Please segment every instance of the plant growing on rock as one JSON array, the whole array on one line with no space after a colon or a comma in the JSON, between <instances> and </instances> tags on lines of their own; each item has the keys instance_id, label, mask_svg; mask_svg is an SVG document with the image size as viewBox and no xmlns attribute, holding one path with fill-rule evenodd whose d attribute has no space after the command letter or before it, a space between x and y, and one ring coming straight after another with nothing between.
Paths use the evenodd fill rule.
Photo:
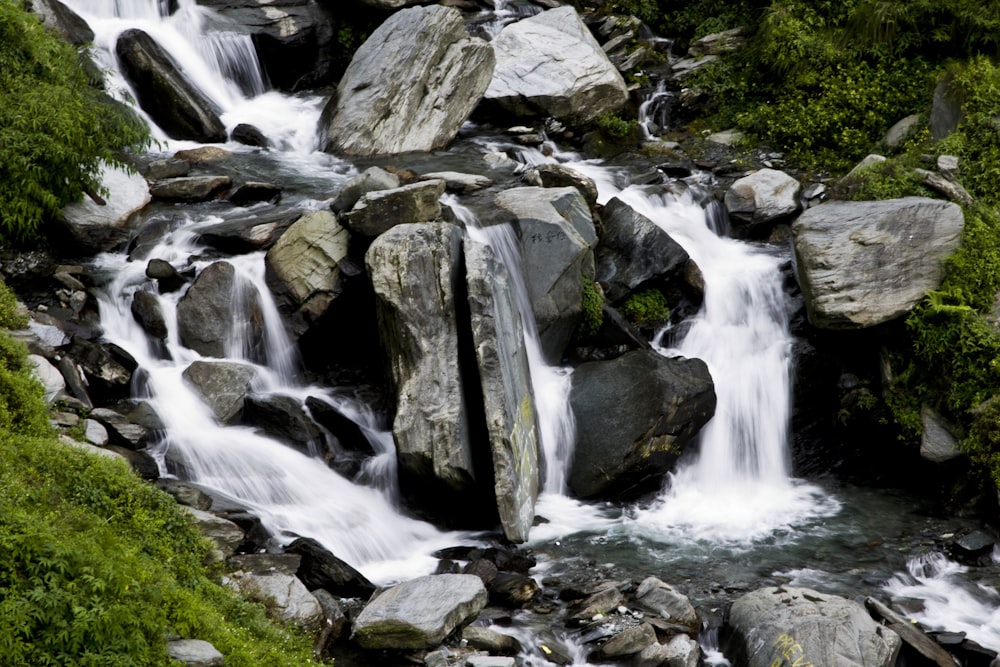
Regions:
<instances>
[{"instance_id":1,"label":"plant growing on rock","mask_svg":"<svg viewBox=\"0 0 1000 667\"><path fill-rule=\"evenodd\" d=\"M639 327L648 328L654 327L665 322L670 317L670 312L666 298L658 289L648 289L629 296L619 309L624 316Z\"/></svg>"}]
</instances>

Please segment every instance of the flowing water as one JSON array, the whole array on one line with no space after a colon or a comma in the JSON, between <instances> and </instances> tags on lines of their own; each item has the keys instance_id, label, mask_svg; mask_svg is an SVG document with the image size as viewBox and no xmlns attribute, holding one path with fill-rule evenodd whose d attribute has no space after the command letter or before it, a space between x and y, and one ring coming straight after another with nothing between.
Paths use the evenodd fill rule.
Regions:
<instances>
[{"instance_id":1,"label":"flowing water","mask_svg":"<svg viewBox=\"0 0 1000 667\"><path fill-rule=\"evenodd\" d=\"M549 520L533 529L529 545L541 560L535 576L562 578L582 572L621 580L656 575L684 590L709 618L724 600L764 584L789 582L851 596L869 594L925 600L914 618L932 627L966 631L985 645L1000 649L996 588L970 580L973 573L943 558L933 547L956 523L933 514L929 505L901 493L794 479L788 456L793 340L788 327L791 307L781 286L786 250L728 239L707 219L694 185L681 195L628 186L627 172L553 148L546 154L483 135L470 122L439 168L472 165L485 171L482 154L501 149L527 164L559 160L595 178L602 203L617 195L672 235L700 265L706 285L704 306L683 328L666 332L661 354L703 358L717 383L718 411L701 435L696 455L682 462L656 498L636 506L580 503L566 496L565 473L572 456L573 426L566 399L571 370L544 364L530 318L523 318L538 411L547 473L536 511ZM105 336L133 354L143 371L143 392L167 426L161 461L182 460L186 476L249 508L281 539L310 535L377 582L386 583L432 571L434 549L475 539L409 518L398 502L392 437L367 405L351 397L351 388L306 385L293 344L288 340L263 280L263 257L259 253L229 259L239 276L236 300L257 299L265 326L262 340L247 337L247 323L234 320L227 355L256 369L255 392L327 401L359 423L377 453L353 480L335 473L319 460L245 428L221 425L183 379L182 371L200 355L179 345L175 312L178 295L157 295L170 327L165 347L151 343L130 316L129 301L136 289L155 289L144 275L145 264L115 253L100 256L94 264L108 277L100 304ZM191 79L218 105L228 130L242 122L254 124L278 146L266 156L234 143L226 148L246 155L249 172L286 184L289 202L305 211L326 206L316 193L331 196L356 169L351 163L317 151L316 128L323 98L313 95L286 95L269 90L244 36L226 29L211 11L184 0L172 16L164 16L157 0L69 0L95 31L98 56L122 100L129 97L112 55L116 36L127 27L142 27L171 53ZM209 263L197 241L198 228L221 220L214 214L194 215L161 239L149 255L201 270ZM491 244L517 279L519 260L509 227L478 231L469 229ZM644 106L647 135L668 122L661 90ZM514 619L529 646L551 621L524 613ZM586 663L577 637L561 637L580 665ZM169 140L153 126L165 153L189 144ZM500 24L515 18L513 8L499 5ZM463 213L461 201L448 200L454 210ZM725 664L724 657L712 651L713 663ZM527 664L546 664L535 656Z\"/></svg>"}]
</instances>

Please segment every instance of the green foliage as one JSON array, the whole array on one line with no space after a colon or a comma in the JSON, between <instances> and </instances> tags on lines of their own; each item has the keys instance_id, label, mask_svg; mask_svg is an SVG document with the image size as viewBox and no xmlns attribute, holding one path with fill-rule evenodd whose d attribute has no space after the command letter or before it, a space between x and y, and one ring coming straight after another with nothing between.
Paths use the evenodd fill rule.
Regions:
<instances>
[{"instance_id":1,"label":"green foliage","mask_svg":"<svg viewBox=\"0 0 1000 667\"><path fill-rule=\"evenodd\" d=\"M670 313L667 301L664 295L658 289L648 289L629 296L619 309L628 320L641 327L648 328L664 323L669 318Z\"/></svg>"},{"instance_id":2,"label":"green foliage","mask_svg":"<svg viewBox=\"0 0 1000 667\"><path fill-rule=\"evenodd\" d=\"M635 119L626 120L615 114L611 113L606 113L597 117L594 121L594 126L606 137L612 140L619 141L636 137L639 129L638 121Z\"/></svg>"},{"instance_id":3,"label":"green foliage","mask_svg":"<svg viewBox=\"0 0 1000 667\"><path fill-rule=\"evenodd\" d=\"M124 166L120 151L124 148L141 148L148 145L149 137L147 128L122 106L112 101L88 80L81 55L70 45L46 30L37 18L13 0L0 0L0 183L0 233L8 239L21 240L33 238L44 220L56 215L66 204L81 198L87 190L98 192L101 162Z\"/></svg>"},{"instance_id":4,"label":"green foliage","mask_svg":"<svg viewBox=\"0 0 1000 667\"><path fill-rule=\"evenodd\" d=\"M891 159L861 169L839 188L846 191L847 198L859 201L885 200L910 196L928 196L932 194L923 184L922 179L907 159Z\"/></svg>"},{"instance_id":5,"label":"green foliage","mask_svg":"<svg viewBox=\"0 0 1000 667\"><path fill-rule=\"evenodd\" d=\"M585 279L583 285L582 305L583 309L583 318L577 329L577 336L582 337L594 335L600 328L603 322L603 306L605 299L603 292L598 284L594 281Z\"/></svg>"},{"instance_id":6,"label":"green foliage","mask_svg":"<svg viewBox=\"0 0 1000 667\"><path fill-rule=\"evenodd\" d=\"M20 305L15 294L6 283L0 282L0 328L7 329L22 329L27 327L29 319L27 313Z\"/></svg>"}]
</instances>

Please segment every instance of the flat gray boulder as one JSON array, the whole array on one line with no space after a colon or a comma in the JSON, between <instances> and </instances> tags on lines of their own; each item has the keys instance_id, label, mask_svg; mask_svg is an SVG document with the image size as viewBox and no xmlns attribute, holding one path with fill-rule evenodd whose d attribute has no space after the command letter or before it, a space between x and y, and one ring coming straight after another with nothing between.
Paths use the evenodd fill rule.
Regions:
<instances>
[{"instance_id":1,"label":"flat gray boulder","mask_svg":"<svg viewBox=\"0 0 1000 667\"><path fill-rule=\"evenodd\" d=\"M420 577L389 588L376 595L358 616L353 625L353 639L366 649L416 649L436 647L454 630L477 615L486 606L487 592L481 579L475 575L446 574Z\"/></svg>"},{"instance_id":2,"label":"flat gray boulder","mask_svg":"<svg viewBox=\"0 0 1000 667\"><path fill-rule=\"evenodd\" d=\"M330 211L318 211L304 216L290 226L278 239L265 256L265 281L274 295L279 309L289 318L293 332L300 336L320 317L343 290L344 280L341 263L348 255L350 234Z\"/></svg>"},{"instance_id":3,"label":"flat gray boulder","mask_svg":"<svg viewBox=\"0 0 1000 667\"><path fill-rule=\"evenodd\" d=\"M366 156L438 149L449 144L478 103L490 82L494 65L494 53L489 44L468 34L461 14L457 9L433 5L404 9L392 14L356 51L321 119L324 148L327 152Z\"/></svg>"},{"instance_id":4,"label":"flat gray boulder","mask_svg":"<svg viewBox=\"0 0 1000 667\"><path fill-rule=\"evenodd\" d=\"M179 639L166 642L167 655L170 659L181 663L187 667L222 667L225 661L223 655L209 642L196 639Z\"/></svg>"},{"instance_id":5,"label":"flat gray boulder","mask_svg":"<svg viewBox=\"0 0 1000 667\"><path fill-rule=\"evenodd\" d=\"M224 423L231 423L241 415L252 382L258 373L254 367L243 363L224 361L199 361L192 362L183 372L182 376L197 392L219 420Z\"/></svg>"},{"instance_id":6,"label":"flat gray boulder","mask_svg":"<svg viewBox=\"0 0 1000 667\"><path fill-rule=\"evenodd\" d=\"M616 112L629 100L625 82L573 7L565 5L507 25L492 42L496 57L496 66L484 99L512 113L525 116L540 115L551 116L573 124L586 124L602 114Z\"/></svg>"},{"instance_id":7,"label":"flat gray boulder","mask_svg":"<svg viewBox=\"0 0 1000 667\"><path fill-rule=\"evenodd\" d=\"M397 398L397 409L393 427L401 472L422 481L439 480L454 491L472 487L474 477L467 406L459 367L459 343L455 297L461 259L462 230L449 223L400 224L375 239L366 254L365 260L375 293L379 328Z\"/></svg>"},{"instance_id":8,"label":"flat gray boulder","mask_svg":"<svg viewBox=\"0 0 1000 667\"><path fill-rule=\"evenodd\" d=\"M851 600L802 588L784 587L770 587L751 592L737 599L731 607L729 624L732 634L728 655L738 664L754 667L770 667L776 664L806 664L843 667L890 667L894 665L902 642L896 633L876 623L862 605Z\"/></svg>"},{"instance_id":9,"label":"flat gray boulder","mask_svg":"<svg viewBox=\"0 0 1000 667\"><path fill-rule=\"evenodd\" d=\"M360 236L374 237L399 224L430 222L438 218L442 212L439 199L445 190L445 181L438 179L410 184L388 190L377 190L362 195L349 212L343 216L344 224L351 232Z\"/></svg>"},{"instance_id":10,"label":"flat gray boulder","mask_svg":"<svg viewBox=\"0 0 1000 667\"><path fill-rule=\"evenodd\" d=\"M832 329L859 329L890 321L907 313L930 291L938 288L944 275L944 261L959 247L964 227L964 217L960 207L953 203L922 197L910 197L894 200L854 202L848 201L830 201L808 209L792 224L797 276L805 298L809 318L814 326Z\"/></svg>"},{"instance_id":11,"label":"flat gray boulder","mask_svg":"<svg viewBox=\"0 0 1000 667\"><path fill-rule=\"evenodd\" d=\"M265 605L269 618L307 630L317 630L324 620L323 611L316 597L312 595L302 582L293 575L277 571L255 573L239 570L226 576L225 583L231 588L240 592L245 598Z\"/></svg>"},{"instance_id":12,"label":"flat gray boulder","mask_svg":"<svg viewBox=\"0 0 1000 667\"><path fill-rule=\"evenodd\" d=\"M597 238L593 219L584 197L573 187L552 188L526 187L506 190L496 196L495 205L510 214L518 237L524 278L545 357L552 363L559 362L568 343L582 318L584 281L594 279L594 248Z\"/></svg>"},{"instance_id":13,"label":"flat gray boulder","mask_svg":"<svg viewBox=\"0 0 1000 667\"><path fill-rule=\"evenodd\" d=\"M578 438L568 482L575 495L584 498L612 497L624 491L658 484L688 443L714 414L716 401L714 385L706 364L698 359L668 358L650 350L638 350L609 361L590 362L580 365L573 374L570 400L577 427Z\"/></svg>"},{"instance_id":14,"label":"flat gray boulder","mask_svg":"<svg viewBox=\"0 0 1000 667\"><path fill-rule=\"evenodd\" d=\"M534 508L540 484L538 423L520 315L513 287L506 269L489 246L466 239L464 247L473 343L477 360L493 463L496 498L504 534L512 543L526 542L534 519Z\"/></svg>"},{"instance_id":15,"label":"flat gray boulder","mask_svg":"<svg viewBox=\"0 0 1000 667\"><path fill-rule=\"evenodd\" d=\"M766 168L757 171L734 182L725 195L724 202L729 215L738 221L750 223L766 223L795 213L800 208L799 195L801 191L801 184L794 178L782 171Z\"/></svg>"},{"instance_id":16,"label":"flat gray boulder","mask_svg":"<svg viewBox=\"0 0 1000 667\"><path fill-rule=\"evenodd\" d=\"M101 173L101 184L109 193L100 203L85 195L80 201L67 205L61 213L60 222L75 247L82 252L96 253L108 250L127 241L134 230L132 215L147 205L152 199L147 181L140 175L121 168L104 164Z\"/></svg>"}]
</instances>

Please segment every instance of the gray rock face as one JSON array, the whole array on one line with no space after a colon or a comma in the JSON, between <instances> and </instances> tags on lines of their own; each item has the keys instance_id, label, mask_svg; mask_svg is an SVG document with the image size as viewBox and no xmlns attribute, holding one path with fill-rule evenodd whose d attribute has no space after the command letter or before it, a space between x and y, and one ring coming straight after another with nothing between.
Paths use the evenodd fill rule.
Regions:
<instances>
[{"instance_id":1,"label":"gray rock face","mask_svg":"<svg viewBox=\"0 0 1000 667\"><path fill-rule=\"evenodd\" d=\"M146 206L152 199L147 182L143 177L118 168L105 165L102 170L102 185L109 193L103 205L86 196L79 201L68 205L63 209L60 221L74 245L82 251L95 253L108 250L119 244L126 242L133 230L130 220L131 215Z\"/></svg>"},{"instance_id":2,"label":"gray rock face","mask_svg":"<svg viewBox=\"0 0 1000 667\"><path fill-rule=\"evenodd\" d=\"M130 308L133 317L140 325L147 334L156 338L163 339L167 337L167 325L157 297L151 292L142 290L134 293Z\"/></svg>"},{"instance_id":3,"label":"gray rock face","mask_svg":"<svg viewBox=\"0 0 1000 667\"><path fill-rule=\"evenodd\" d=\"M528 187L507 190L497 195L494 203L514 215L526 285L540 336L544 355L552 363L559 361L582 316L583 281L594 277L594 258L593 249L597 239L592 217L584 199L575 188L547 188Z\"/></svg>"},{"instance_id":4,"label":"gray rock face","mask_svg":"<svg viewBox=\"0 0 1000 667\"><path fill-rule=\"evenodd\" d=\"M265 256L265 281L274 294L278 306L289 318L294 333L300 335L327 310L330 304L343 290L343 278L339 263L347 257L350 234L329 211L319 211L302 217L285 231Z\"/></svg>"},{"instance_id":5,"label":"gray rock face","mask_svg":"<svg viewBox=\"0 0 1000 667\"><path fill-rule=\"evenodd\" d=\"M393 426L401 472L409 473L417 479L437 478L453 489L461 490L471 486L474 476L466 405L458 365L459 348L455 304L456 285L461 248L461 229L446 223L401 224L378 237L367 251L365 260L376 296L379 328L397 394L397 410Z\"/></svg>"},{"instance_id":6,"label":"gray rock face","mask_svg":"<svg viewBox=\"0 0 1000 667\"><path fill-rule=\"evenodd\" d=\"M224 657L211 643L193 638L167 641L167 654L171 659L182 663L188 667L221 667L224 663Z\"/></svg>"},{"instance_id":7,"label":"gray rock face","mask_svg":"<svg viewBox=\"0 0 1000 667\"><path fill-rule=\"evenodd\" d=\"M680 275L690 258L687 252L663 230L650 220L619 199L614 197L605 205L602 217L603 232L595 252L596 269L595 278L604 288L606 297L613 303L627 296L633 289L650 280Z\"/></svg>"},{"instance_id":8,"label":"gray rock face","mask_svg":"<svg viewBox=\"0 0 1000 667\"><path fill-rule=\"evenodd\" d=\"M372 237L378 236L397 224L430 222L438 218L442 212L439 199L445 190L445 180L433 180L410 184L389 190L381 190L369 192L360 197L349 213L344 216L344 224L353 233L361 236Z\"/></svg>"},{"instance_id":9,"label":"gray rock face","mask_svg":"<svg viewBox=\"0 0 1000 667\"><path fill-rule=\"evenodd\" d=\"M229 262L219 261L208 266L201 272L177 304L177 319L178 331L181 343L205 356L216 357L225 357L226 344L234 318L235 269Z\"/></svg>"},{"instance_id":10,"label":"gray rock face","mask_svg":"<svg viewBox=\"0 0 1000 667\"><path fill-rule=\"evenodd\" d=\"M460 11L442 6L405 8L390 16L357 50L324 114L324 149L330 152L357 155L393 154L410 151L426 151L446 146L456 135L461 125L479 102L490 81L494 64L494 52L485 41L468 36Z\"/></svg>"},{"instance_id":11,"label":"gray rock face","mask_svg":"<svg viewBox=\"0 0 1000 667\"><path fill-rule=\"evenodd\" d=\"M33 0L30 4L33 11L40 17L47 28L56 32L72 44L80 46L93 42L95 35L86 22L75 12L58 0Z\"/></svg>"},{"instance_id":12,"label":"gray rock face","mask_svg":"<svg viewBox=\"0 0 1000 667\"><path fill-rule=\"evenodd\" d=\"M248 599L265 604L270 618L308 630L316 630L323 621L323 612L318 601L295 576L280 572L252 573L238 571L229 575L226 582L230 587L240 592Z\"/></svg>"},{"instance_id":13,"label":"gray rock face","mask_svg":"<svg viewBox=\"0 0 1000 667\"><path fill-rule=\"evenodd\" d=\"M33 367L33 374L41 383L44 389L44 399L47 405L52 406L58 396L66 387L66 383L64 378L60 371L50 362L44 357L36 354L28 355L28 361Z\"/></svg>"},{"instance_id":14,"label":"gray rock face","mask_svg":"<svg viewBox=\"0 0 1000 667\"><path fill-rule=\"evenodd\" d=\"M206 511L201 510L188 506L181 505L180 507L192 516L195 524L201 534L213 542L223 559L232 555L245 537L243 530L233 522Z\"/></svg>"},{"instance_id":15,"label":"gray rock face","mask_svg":"<svg viewBox=\"0 0 1000 667\"><path fill-rule=\"evenodd\" d=\"M447 574L422 577L408 581L383 591L371 600L354 622L352 638L366 649L407 649L430 648L437 646L455 629L478 614L486 604L487 592L481 580L474 575Z\"/></svg>"},{"instance_id":16,"label":"gray rock face","mask_svg":"<svg viewBox=\"0 0 1000 667\"><path fill-rule=\"evenodd\" d=\"M227 133L219 116L220 110L200 91L188 81L172 58L146 33L137 29L129 29L120 34L116 44L116 54L124 75L132 87L139 104L171 138L209 143L226 141Z\"/></svg>"},{"instance_id":17,"label":"gray rock face","mask_svg":"<svg viewBox=\"0 0 1000 667\"><path fill-rule=\"evenodd\" d=\"M192 385L221 422L230 423L240 416L252 381L256 376L256 371L253 366L236 362L218 361L194 361L183 372L183 378Z\"/></svg>"},{"instance_id":18,"label":"gray rock face","mask_svg":"<svg viewBox=\"0 0 1000 667\"><path fill-rule=\"evenodd\" d=\"M518 115L549 115L573 124L584 124L604 113L616 111L627 102L628 94L624 81L573 7L565 6L507 25L492 42L496 57L496 68L484 98Z\"/></svg>"},{"instance_id":19,"label":"gray rock face","mask_svg":"<svg viewBox=\"0 0 1000 667\"><path fill-rule=\"evenodd\" d=\"M700 618L687 597L669 585L655 577L647 577L641 583L636 591L634 601L639 608L676 624L686 626L690 632L697 633L700 629Z\"/></svg>"},{"instance_id":20,"label":"gray rock face","mask_svg":"<svg viewBox=\"0 0 1000 667\"><path fill-rule=\"evenodd\" d=\"M905 314L929 291L938 287L943 276L945 259L958 247L964 227L964 218L959 205L927 198L911 197L895 200L864 202L831 201L808 209L792 225L798 279L805 298L810 321L817 327L836 329L864 328L888 321Z\"/></svg>"},{"instance_id":21,"label":"gray rock face","mask_svg":"<svg viewBox=\"0 0 1000 667\"><path fill-rule=\"evenodd\" d=\"M485 413L493 459L496 499L505 536L514 543L526 542L534 517L534 507L540 484L538 424L520 316L508 273L489 247L466 239L465 256L472 332L485 406Z\"/></svg>"},{"instance_id":22,"label":"gray rock face","mask_svg":"<svg viewBox=\"0 0 1000 667\"><path fill-rule=\"evenodd\" d=\"M652 626L647 623L642 624L628 628L608 640L597 652L600 658L613 660L637 654L657 642L657 636Z\"/></svg>"},{"instance_id":23,"label":"gray rock face","mask_svg":"<svg viewBox=\"0 0 1000 667\"><path fill-rule=\"evenodd\" d=\"M814 665L836 665L840 667L887 667L894 665L901 643L897 634L875 623L862 605L854 601L801 588L775 587L757 590L742 596L733 603L729 620L737 663L753 667L769 667L774 664L810 663Z\"/></svg>"},{"instance_id":24,"label":"gray rock face","mask_svg":"<svg viewBox=\"0 0 1000 667\"><path fill-rule=\"evenodd\" d=\"M134 423L118 412L107 408L96 408L90 412L90 417L98 422L106 429L108 439L110 444L133 450L141 449L146 446L148 438L148 430L142 426Z\"/></svg>"},{"instance_id":25,"label":"gray rock face","mask_svg":"<svg viewBox=\"0 0 1000 667\"><path fill-rule=\"evenodd\" d=\"M666 472L688 443L714 414L716 400L713 382L705 363L697 359L667 358L649 350L638 350L610 361L590 362L580 366L574 371L570 399L577 426L578 440L568 480L570 487L579 498L596 498L622 491L638 484L648 484Z\"/></svg>"},{"instance_id":26,"label":"gray rock face","mask_svg":"<svg viewBox=\"0 0 1000 667\"><path fill-rule=\"evenodd\" d=\"M150 192L154 199L162 201L182 203L193 203L209 201L217 198L229 189L232 184L231 177L222 175L204 175L200 176L189 176L166 179L154 182L150 187Z\"/></svg>"},{"instance_id":27,"label":"gray rock face","mask_svg":"<svg viewBox=\"0 0 1000 667\"><path fill-rule=\"evenodd\" d=\"M394 189L400 187L400 180L398 176L379 167L370 167L360 174L352 178L346 182L331 204L331 208L338 214L350 211L362 196L370 192Z\"/></svg>"},{"instance_id":28,"label":"gray rock face","mask_svg":"<svg viewBox=\"0 0 1000 667\"><path fill-rule=\"evenodd\" d=\"M921 409L920 417L923 430L921 438L920 453L922 459L936 463L940 463L957 458L963 455L959 445L959 440L954 433L952 428L938 413L928 406L924 405Z\"/></svg>"},{"instance_id":29,"label":"gray rock face","mask_svg":"<svg viewBox=\"0 0 1000 667\"><path fill-rule=\"evenodd\" d=\"M731 217L745 222L756 223L768 222L794 213L800 208L799 195L802 186L796 179L781 171L765 168L736 181L725 194L724 203Z\"/></svg>"}]
</instances>

